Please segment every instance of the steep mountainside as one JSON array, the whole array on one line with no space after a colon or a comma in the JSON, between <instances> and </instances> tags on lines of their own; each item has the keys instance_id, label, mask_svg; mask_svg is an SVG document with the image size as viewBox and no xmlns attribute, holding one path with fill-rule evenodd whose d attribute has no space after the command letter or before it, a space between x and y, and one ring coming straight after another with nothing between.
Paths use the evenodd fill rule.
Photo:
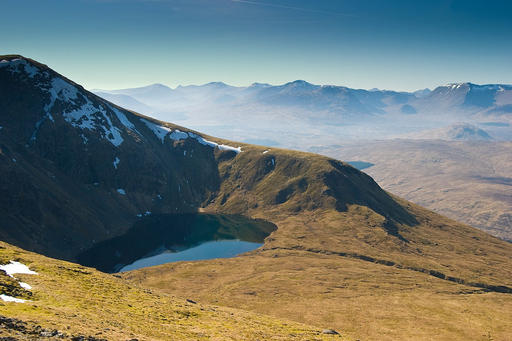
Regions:
<instances>
[{"instance_id":1,"label":"steep mountainside","mask_svg":"<svg viewBox=\"0 0 512 341\"><path fill-rule=\"evenodd\" d=\"M242 144L216 139L122 109L92 94L44 66L19 56L0 56L0 134L2 190L0 237L9 243L48 255L72 260L82 251L101 241L121 234L148 214L198 212L237 214L269 221L277 226L261 248L237 258L169 264L122 274L124 279L162 291L207 302L259 312L310 324L334 327L350 338L372 340L413 339L417 340L485 338L509 339L512 325L509 312L512 305L512 245L475 229L443 217L398 198L382 190L371 177L342 162L318 155ZM9 304L10 316L23 317L24 311ZM105 274L99 285L114 279ZM111 315L116 317L116 310L108 308Z\"/></svg>"},{"instance_id":2,"label":"steep mountainside","mask_svg":"<svg viewBox=\"0 0 512 341\"><path fill-rule=\"evenodd\" d=\"M0 58L0 144L2 201L0 205L1 221L0 236L4 240L36 251L70 259L74 252L89 246L94 242L123 232L137 219L137 215L147 212L168 213L193 211L218 190L221 181L217 166L218 160L233 158L239 150L226 146L215 148L215 144L192 132L136 115L113 105L92 94L44 66L16 56Z\"/></svg>"}]
</instances>

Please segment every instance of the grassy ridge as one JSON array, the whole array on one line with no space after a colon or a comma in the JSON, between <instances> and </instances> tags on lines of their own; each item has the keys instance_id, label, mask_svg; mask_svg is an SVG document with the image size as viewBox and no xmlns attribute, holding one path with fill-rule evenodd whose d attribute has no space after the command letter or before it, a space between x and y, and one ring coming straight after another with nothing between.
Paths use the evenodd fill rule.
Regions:
<instances>
[{"instance_id":1,"label":"grassy ridge","mask_svg":"<svg viewBox=\"0 0 512 341\"><path fill-rule=\"evenodd\" d=\"M321 330L304 325L234 309L202 304L195 304L171 295L158 293L130 284L119 278L71 263L47 258L9 245L5 243L0 243L0 263L4 264L11 260L20 261L36 271L39 275L14 275L33 286L32 294L26 294L21 297L31 300L25 303L9 303L0 301L0 315L13 316L24 321L35 321L44 328L60 330L69 336L74 335L93 336L110 340L125 340L135 338L142 340L278 340L317 340L330 339L328 335L321 334ZM13 288L13 282L5 275L0 275L0 289L4 294L17 295L20 288ZM17 333L1 328L0 336L16 335Z\"/></svg>"}]
</instances>

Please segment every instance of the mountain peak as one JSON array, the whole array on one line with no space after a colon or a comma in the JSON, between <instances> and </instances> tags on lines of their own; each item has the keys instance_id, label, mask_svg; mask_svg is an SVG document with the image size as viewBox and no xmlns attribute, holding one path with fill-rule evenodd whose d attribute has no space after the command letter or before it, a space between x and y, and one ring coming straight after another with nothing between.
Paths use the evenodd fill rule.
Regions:
<instances>
[{"instance_id":1,"label":"mountain peak","mask_svg":"<svg viewBox=\"0 0 512 341\"><path fill-rule=\"evenodd\" d=\"M452 140L492 140L492 137L484 130L472 124L466 123L458 123L449 127L446 133L447 137Z\"/></svg>"},{"instance_id":2,"label":"mountain peak","mask_svg":"<svg viewBox=\"0 0 512 341\"><path fill-rule=\"evenodd\" d=\"M467 82L462 82L458 83L449 83L443 87L447 87L451 89L452 90L459 89L463 87L468 87L472 85L471 83Z\"/></svg>"},{"instance_id":3,"label":"mountain peak","mask_svg":"<svg viewBox=\"0 0 512 341\"><path fill-rule=\"evenodd\" d=\"M433 91L428 88L424 88L426 89L422 89L414 91L413 93L417 98L421 98L426 96L432 92Z\"/></svg>"},{"instance_id":4,"label":"mountain peak","mask_svg":"<svg viewBox=\"0 0 512 341\"><path fill-rule=\"evenodd\" d=\"M148 85L147 88L156 88L154 89L160 88L169 89L171 88L161 83L153 83L155 84Z\"/></svg>"},{"instance_id":5,"label":"mountain peak","mask_svg":"<svg viewBox=\"0 0 512 341\"><path fill-rule=\"evenodd\" d=\"M256 88L260 88L273 86L271 84L265 83L253 82L255 83L253 83L248 87Z\"/></svg>"},{"instance_id":6,"label":"mountain peak","mask_svg":"<svg viewBox=\"0 0 512 341\"><path fill-rule=\"evenodd\" d=\"M223 82L219 81L213 81L215 82L211 82L204 84L204 86L211 87L222 88L229 87L231 86Z\"/></svg>"},{"instance_id":7,"label":"mountain peak","mask_svg":"<svg viewBox=\"0 0 512 341\"><path fill-rule=\"evenodd\" d=\"M314 86L313 84L303 80L294 80L296 81L289 82L283 85L285 86L302 87L310 87Z\"/></svg>"}]
</instances>

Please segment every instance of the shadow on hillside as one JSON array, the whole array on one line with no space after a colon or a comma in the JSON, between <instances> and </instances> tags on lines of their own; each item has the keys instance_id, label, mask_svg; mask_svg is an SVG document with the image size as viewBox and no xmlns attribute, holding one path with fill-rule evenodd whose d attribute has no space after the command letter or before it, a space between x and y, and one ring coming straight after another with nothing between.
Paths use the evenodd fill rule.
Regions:
<instances>
[{"instance_id":1,"label":"shadow on hillside","mask_svg":"<svg viewBox=\"0 0 512 341\"><path fill-rule=\"evenodd\" d=\"M387 233L396 237L405 242L408 242L399 232L398 224L413 226L420 224L416 218L397 202L374 181L370 176L340 162L335 160L329 160L330 164L334 167L334 170L324 175L324 182L329 188L326 194L330 195L336 199L336 209L344 213L350 205L359 205L368 207L385 218L383 226Z\"/></svg>"}]
</instances>

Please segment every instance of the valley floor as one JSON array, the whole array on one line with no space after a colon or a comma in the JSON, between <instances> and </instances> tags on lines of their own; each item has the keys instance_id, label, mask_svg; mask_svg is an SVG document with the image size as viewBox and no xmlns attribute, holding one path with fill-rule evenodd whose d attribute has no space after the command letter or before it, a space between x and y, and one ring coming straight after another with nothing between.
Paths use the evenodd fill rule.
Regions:
<instances>
[{"instance_id":1,"label":"valley floor","mask_svg":"<svg viewBox=\"0 0 512 341\"><path fill-rule=\"evenodd\" d=\"M455 142L436 140L389 140L370 142L352 143L335 148L321 149L323 154L344 160L358 160L370 162L375 165L363 170L373 177L382 187L392 193L451 218L481 229L493 235L506 240L512 240L512 198L510 190L512 185L512 142L487 142L483 141L467 142Z\"/></svg>"}]
</instances>

